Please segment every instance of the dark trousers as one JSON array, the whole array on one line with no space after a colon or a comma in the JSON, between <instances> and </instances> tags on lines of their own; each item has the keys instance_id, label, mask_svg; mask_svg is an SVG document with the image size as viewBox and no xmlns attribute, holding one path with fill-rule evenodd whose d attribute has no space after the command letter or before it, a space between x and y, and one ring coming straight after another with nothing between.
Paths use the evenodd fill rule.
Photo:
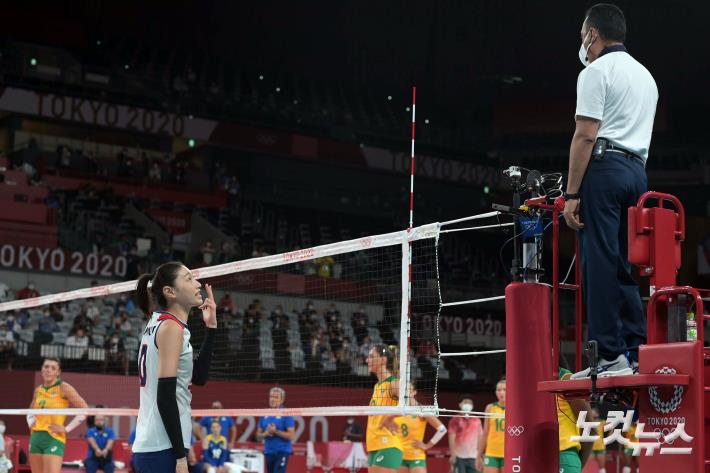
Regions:
<instances>
[{"instance_id":1,"label":"dark trousers","mask_svg":"<svg viewBox=\"0 0 710 473\"><path fill-rule=\"evenodd\" d=\"M638 346L646 341L646 324L638 288L631 274L631 269L628 259L628 241L627 208L637 204L638 199L647 189L647 179L644 166L639 160L628 158L614 152L607 152L603 158L590 160L581 188L580 214L584 227L580 232L583 288L590 340L597 340L600 357L611 360L627 352L633 360L638 360Z\"/></svg>"},{"instance_id":2,"label":"dark trousers","mask_svg":"<svg viewBox=\"0 0 710 473\"><path fill-rule=\"evenodd\" d=\"M85 459L85 468L87 473L95 473L99 470L101 470L105 473L114 473L114 464L112 459L110 456L107 458L101 458L93 457Z\"/></svg>"},{"instance_id":3,"label":"dark trousers","mask_svg":"<svg viewBox=\"0 0 710 473\"><path fill-rule=\"evenodd\" d=\"M266 469L267 473L285 473L287 467L288 459L290 455L289 453L281 452L265 454L266 464Z\"/></svg>"},{"instance_id":4,"label":"dark trousers","mask_svg":"<svg viewBox=\"0 0 710 473\"><path fill-rule=\"evenodd\" d=\"M175 453L170 449L165 450L154 452L138 452L133 455L133 463L138 473L175 473L176 463Z\"/></svg>"},{"instance_id":5,"label":"dark trousers","mask_svg":"<svg viewBox=\"0 0 710 473\"><path fill-rule=\"evenodd\" d=\"M476 458L459 458L457 457L454 465L453 472L456 473L479 473L475 466Z\"/></svg>"}]
</instances>

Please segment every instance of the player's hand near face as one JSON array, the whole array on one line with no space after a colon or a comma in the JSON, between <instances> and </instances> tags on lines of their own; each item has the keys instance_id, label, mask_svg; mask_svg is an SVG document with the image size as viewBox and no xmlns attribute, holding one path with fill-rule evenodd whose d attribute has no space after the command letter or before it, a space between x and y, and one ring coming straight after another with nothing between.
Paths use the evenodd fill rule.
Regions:
<instances>
[{"instance_id":1,"label":"player's hand near face","mask_svg":"<svg viewBox=\"0 0 710 473\"><path fill-rule=\"evenodd\" d=\"M207 293L207 297L199 308L202 312L204 322L208 328L217 328L217 308L213 294L212 287L210 284L205 284L205 288Z\"/></svg>"}]
</instances>

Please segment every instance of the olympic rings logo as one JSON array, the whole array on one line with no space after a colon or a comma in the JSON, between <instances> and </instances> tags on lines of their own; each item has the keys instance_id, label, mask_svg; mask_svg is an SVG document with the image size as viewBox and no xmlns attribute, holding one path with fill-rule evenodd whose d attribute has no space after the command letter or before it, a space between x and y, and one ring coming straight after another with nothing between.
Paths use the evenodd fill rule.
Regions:
<instances>
[{"instance_id":1,"label":"olympic rings logo","mask_svg":"<svg viewBox=\"0 0 710 473\"><path fill-rule=\"evenodd\" d=\"M517 437L523 434L524 430L524 426L508 426L507 429L508 434L511 436Z\"/></svg>"},{"instance_id":2,"label":"olympic rings logo","mask_svg":"<svg viewBox=\"0 0 710 473\"><path fill-rule=\"evenodd\" d=\"M671 439L670 441L665 440L665 437L671 434L676 429L666 428L655 428L654 431L656 433L660 433L662 437L658 439L661 444L668 444L670 445L674 443L675 439Z\"/></svg>"}]
</instances>

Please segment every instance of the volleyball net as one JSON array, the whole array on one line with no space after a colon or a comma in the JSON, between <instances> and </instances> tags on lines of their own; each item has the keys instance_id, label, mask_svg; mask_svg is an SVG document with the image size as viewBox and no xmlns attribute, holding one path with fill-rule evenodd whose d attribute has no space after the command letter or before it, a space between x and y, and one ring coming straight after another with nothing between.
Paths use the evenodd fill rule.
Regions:
<instances>
[{"instance_id":1,"label":"volleyball net","mask_svg":"<svg viewBox=\"0 0 710 473\"><path fill-rule=\"evenodd\" d=\"M209 382L204 387L192 386L194 407L206 407L218 399L224 408L219 410L196 410L194 415L256 416L274 414L305 416L341 416L385 413L415 415L439 414L438 383L442 358L439 335L439 319L442 307L438 248L441 228L499 215L496 211L481 215L394 232L191 270L198 280L212 285L217 304L219 324ZM102 406L85 412L121 416L134 416L138 407L137 352L146 318L131 300L135 280L2 303L0 311L28 311L30 325L21 331L20 340L25 343L25 355L61 358L65 379L74 385L90 406ZM378 344L397 348L396 372L400 389L397 406L369 406L375 380L366 363L369 350ZM193 348L198 351L205 333L199 310L194 309L188 320ZM286 409L277 411L268 407L268 390L275 385L286 390ZM0 415L29 413L26 402L18 405L2 404ZM463 231L508 225L498 224L459 228ZM416 390L416 403L410 399L411 384ZM63 320L50 322L58 312Z\"/></svg>"}]
</instances>

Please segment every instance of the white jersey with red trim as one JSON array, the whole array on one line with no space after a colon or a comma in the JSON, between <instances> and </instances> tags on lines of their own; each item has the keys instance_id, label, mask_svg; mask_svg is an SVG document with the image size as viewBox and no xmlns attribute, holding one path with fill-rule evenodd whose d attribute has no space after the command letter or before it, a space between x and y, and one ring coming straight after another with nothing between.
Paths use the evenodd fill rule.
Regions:
<instances>
[{"instance_id":1,"label":"white jersey with red trim","mask_svg":"<svg viewBox=\"0 0 710 473\"><path fill-rule=\"evenodd\" d=\"M190 333L185 324L172 314L161 312L154 312L143 333L138 358L138 367L140 386L140 400L135 441L132 447L132 452L154 452L171 449L172 445L167 435L157 404L159 347L156 340L157 331L163 323L178 323L183 329L183 345L180 355L177 373L176 399L179 411L183 440L186 450L191 446L192 423L191 414L191 393L188 386L191 382L193 367L193 351L190 341Z\"/></svg>"}]
</instances>

